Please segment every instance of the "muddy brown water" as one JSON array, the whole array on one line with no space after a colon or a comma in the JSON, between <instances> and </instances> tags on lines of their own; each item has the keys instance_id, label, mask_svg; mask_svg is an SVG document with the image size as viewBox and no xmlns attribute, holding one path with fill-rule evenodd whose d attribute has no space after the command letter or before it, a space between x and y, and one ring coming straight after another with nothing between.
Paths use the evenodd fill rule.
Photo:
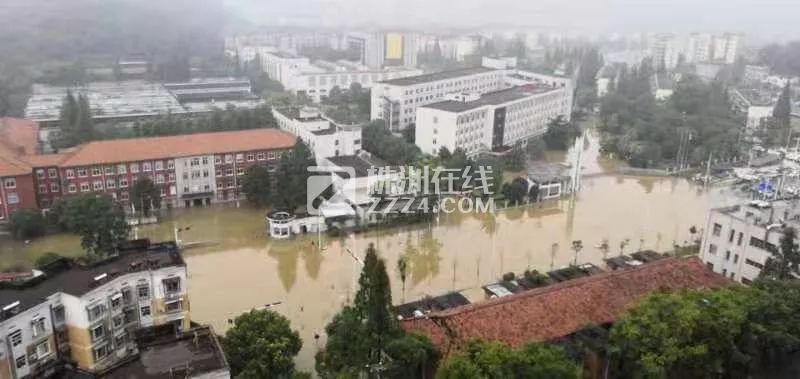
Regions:
<instances>
[{"instance_id":1,"label":"muddy brown water","mask_svg":"<svg viewBox=\"0 0 800 379\"><path fill-rule=\"evenodd\" d=\"M288 317L305 342L297 361L298 369L313 370L313 355L324 343L324 326L352 296L360 268L350 252L361 258L368 244L373 243L386 261L392 283L394 304L457 290L473 300L482 299L480 286L497 281L506 271L520 273L529 268L545 271L566 266L575 259L571 241L582 240L584 248L578 253L577 262L601 265L604 257L619 254L619 242L629 238L628 252L643 248L665 251L689 239L691 226L702 228L709 208L734 202L732 192L726 189L702 190L683 179L623 177L612 174L595 176L599 173L613 171L619 163L600 158L590 138L582 145L584 173L593 175L584 181L581 192L573 198L545 204L500 211L496 214L448 214L431 223L371 232L340 238L322 238L324 249L319 248L315 234L288 241L274 241L266 237L262 211L243 208L212 208L175 211L159 224L138 228L138 235L156 240L173 239L173 225L188 229L179 235L184 242L210 242L208 246L186 250L184 254L189 270L192 320L211 324L220 334L229 327L228 320L251 308L277 303L272 308ZM0 239L0 261L5 265L27 260L45 251L80 252L77 237L60 235L36 240L28 245ZM402 255L409 260L405 291L395 264ZM605 239L611 248L606 254L597 247ZM550 154L550 159L559 160L573 154Z\"/></svg>"}]
</instances>

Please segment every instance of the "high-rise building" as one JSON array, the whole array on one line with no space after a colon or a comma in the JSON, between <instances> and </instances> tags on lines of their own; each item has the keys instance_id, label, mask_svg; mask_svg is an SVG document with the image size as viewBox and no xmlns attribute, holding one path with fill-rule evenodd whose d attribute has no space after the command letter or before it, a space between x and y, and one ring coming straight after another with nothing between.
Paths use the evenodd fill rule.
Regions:
<instances>
[{"instance_id":1,"label":"high-rise building","mask_svg":"<svg viewBox=\"0 0 800 379\"><path fill-rule=\"evenodd\" d=\"M653 58L653 63L657 69L674 69L677 65L679 58L679 52L677 48L675 35L671 33L662 33L654 36L651 42L651 51Z\"/></svg>"},{"instance_id":2,"label":"high-rise building","mask_svg":"<svg viewBox=\"0 0 800 379\"><path fill-rule=\"evenodd\" d=\"M361 64L373 69L379 69L383 67L386 47L386 36L382 33L373 32L371 33L355 33L348 35L347 40L348 49L357 51Z\"/></svg>"},{"instance_id":3,"label":"high-rise building","mask_svg":"<svg viewBox=\"0 0 800 379\"><path fill-rule=\"evenodd\" d=\"M731 64L735 63L737 57L740 40L740 35L733 33L726 33L718 36L714 36L713 43L713 60Z\"/></svg>"},{"instance_id":4,"label":"high-rise building","mask_svg":"<svg viewBox=\"0 0 800 379\"><path fill-rule=\"evenodd\" d=\"M712 37L710 34L702 33L694 33L689 36L687 43L687 47L685 57L687 63L693 63L708 62L712 56Z\"/></svg>"}]
</instances>

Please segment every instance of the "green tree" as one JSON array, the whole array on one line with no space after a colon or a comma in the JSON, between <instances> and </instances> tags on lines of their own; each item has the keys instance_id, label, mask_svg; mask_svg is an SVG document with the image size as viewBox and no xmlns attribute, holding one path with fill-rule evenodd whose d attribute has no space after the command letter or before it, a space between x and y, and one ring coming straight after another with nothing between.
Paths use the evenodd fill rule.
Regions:
<instances>
[{"instance_id":1,"label":"green tree","mask_svg":"<svg viewBox=\"0 0 800 379\"><path fill-rule=\"evenodd\" d=\"M792 104L790 83L791 82L787 81L777 102L773 111L773 116L778 122L781 127L785 128L789 128L791 123L791 118Z\"/></svg>"},{"instance_id":2,"label":"green tree","mask_svg":"<svg viewBox=\"0 0 800 379\"><path fill-rule=\"evenodd\" d=\"M797 242L797 231L791 227L786 227L783 231L780 241L780 249L773 252L766 262L760 274L760 278L765 279L769 279L784 280L793 278L793 274L800 272L797 268L800 268L800 249Z\"/></svg>"},{"instance_id":3,"label":"green tree","mask_svg":"<svg viewBox=\"0 0 800 379\"><path fill-rule=\"evenodd\" d=\"M238 378L291 378L294 372L294 364L293 360L302 347L302 342L297 332L291 329L289 320L283 316L271 310L252 310L237 317L234 321L234 326L226 332L223 343L225 353L231 368L232 374Z\"/></svg>"},{"instance_id":4,"label":"green tree","mask_svg":"<svg viewBox=\"0 0 800 379\"><path fill-rule=\"evenodd\" d=\"M526 163L526 155L521 146L515 146L504 158L504 164L507 169L511 171L521 171L525 169Z\"/></svg>"},{"instance_id":5,"label":"green tree","mask_svg":"<svg viewBox=\"0 0 800 379\"><path fill-rule=\"evenodd\" d=\"M41 211L30 209L23 209L11 214L9 228L11 233L14 238L27 240L43 236L46 231L46 223Z\"/></svg>"},{"instance_id":6,"label":"green tree","mask_svg":"<svg viewBox=\"0 0 800 379\"><path fill-rule=\"evenodd\" d=\"M392 340L387 343L385 347L385 352L389 359L384 376L388 378L404 379L409 378L423 378L427 377L429 373L433 371L437 364L439 359L439 352L427 337L416 334L406 334L401 337Z\"/></svg>"},{"instance_id":7,"label":"green tree","mask_svg":"<svg viewBox=\"0 0 800 379\"><path fill-rule=\"evenodd\" d=\"M392 304L391 289L384 260L379 258L374 245L370 244L367 250L364 260L364 266L359 281L359 290L356 294L354 301L355 307L362 312L361 316L365 321L365 331L371 340L372 354L377 355L388 337L396 334L400 328L392 314Z\"/></svg>"},{"instance_id":8,"label":"green tree","mask_svg":"<svg viewBox=\"0 0 800 379\"><path fill-rule=\"evenodd\" d=\"M510 202L516 205L524 202L528 197L528 182L525 178L517 177L510 183L505 183L502 190L504 197Z\"/></svg>"},{"instance_id":9,"label":"green tree","mask_svg":"<svg viewBox=\"0 0 800 379\"><path fill-rule=\"evenodd\" d=\"M64 200L64 207L58 223L64 226L67 231L77 234L81 237L81 245L87 252L90 259L101 259L115 252L119 244L127 240L129 233L130 227L126 221L124 211L108 196L98 196L89 194L78 196Z\"/></svg>"},{"instance_id":10,"label":"green tree","mask_svg":"<svg viewBox=\"0 0 800 379\"><path fill-rule=\"evenodd\" d=\"M383 120L378 120L372 122L363 128L363 141L362 145L365 151L369 151L390 164L397 165L405 165L410 164L417 160L421 154L420 150L416 145L409 143L402 137L395 136L385 128L385 124Z\"/></svg>"},{"instance_id":11,"label":"green tree","mask_svg":"<svg viewBox=\"0 0 800 379\"><path fill-rule=\"evenodd\" d=\"M270 203L272 199L272 193L271 176L267 168L260 165L254 165L247 170L242 181L242 189L246 197L248 202L257 207L262 208L267 207Z\"/></svg>"},{"instance_id":12,"label":"green tree","mask_svg":"<svg viewBox=\"0 0 800 379\"><path fill-rule=\"evenodd\" d=\"M63 259L63 257L57 253L52 252L48 252L37 258L34 264L35 268L41 268L48 264L49 264L58 260Z\"/></svg>"},{"instance_id":13,"label":"green tree","mask_svg":"<svg viewBox=\"0 0 800 379\"><path fill-rule=\"evenodd\" d=\"M740 365L747 359L736 343L747 320L749 307L753 300L752 292L743 288L728 288L712 291L699 291L656 294L648 298L616 322L611 331L610 338L614 360L622 377L670 378L689 377L705 378L718 377Z\"/></svg>"},{"instance_id":14,"label":"green tree","mask_svg":"<svg viewBox=\"0 0 800 379\"><path fill-rule=\"evenodd\" d=\"M149 216L152 209L159 209L161 206L161 188L153 182L149 177L139 177L133 185L130 192L130 200L134 206L145 216Z\"/></svg>"},{"instance_id":15,"label":"green tree","mask_svg":"<svg viewBox=\"0 0 800 379\"><path fill-rule=\"evenodd\" d=\"M561 115L551 121L548 125L547 131L542 138L548 148L559 150L567 150L573 143L574 138L581 134L578 126L573 123L567 122Z\"/></svg>"},{"instance_id":16,"label":"green tree","mask_svg":"<svg viewBox=\"0 0 800 379\"><path fill-rule=\"evenodd\" d=\"M563 348L554 345L532 344L519 349L513 349L499 342L472 341L463 352L448 359L437 373L437 379L470 379L507 378L511 379L520 378L533 378L574 379L581 377L581 366L569 356Z\"/></svg>"},{"instance_id":17,"label":"green tree","mask_svg":"<svg viewBox=\"0 0 800 379\"><path fill-rule=\"evenodd\" d=\"M307 180L309 176L308 167L315 165L315 160L311 152L306 145L302 141L298 140L295 146L290 153L284 153L281 158L278 170L278 177L281 178L280 184L276 186L275 197L275 202L277 206L293 210L297 207L305 204L307 195Z\"/></svg>"}]
</instances>

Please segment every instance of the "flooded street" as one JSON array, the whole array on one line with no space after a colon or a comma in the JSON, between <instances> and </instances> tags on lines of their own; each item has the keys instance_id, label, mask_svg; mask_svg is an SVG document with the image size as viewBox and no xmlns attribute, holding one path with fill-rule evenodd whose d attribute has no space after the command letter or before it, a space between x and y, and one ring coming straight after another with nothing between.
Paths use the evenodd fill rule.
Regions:
<instances>
[{"instance_id":1,"label":"flooded street","mask_svg":"<svg viewBox=\"0 0 800 379\"><path fill-rule=\"evenodd\" d=\"M577 262L601 264L605 255L596 246L606 239L610 244L609 256L619 254L619 242L629 238L628 253L643 248L666 251L690 238L689 227L703 228L709 207L729 204L733 199L725 189L703 191L681 178L640 178L598 174L613 170L618 163L601 159L591 139L582 146L585 178L580 192L574 199L502 211L497 214L444 214L437 222L334 239L323 238L323 252L316 245L316 234L289 241L271 241L266 237L263 212L248 209L222 208L177 211L158 225L138 228L139 237L164 240L173 238L173 225L187 229L178 236L185 242L210 242L209 246L187 250L184 255L189 268L192 320L212 324L218 333L224 333L230 320L238 313L267 304L278 303L273 309L287 316L305 341L297 362L299 369L313 370L313 357L324 338L317 342L313 338L351 296L360 268L347 250L362 257L369 243L374 243L390 270L395 304L453 290L464 290L467 297L474 300L482 298L480 286L498 280L504 272L520 273L527 268L545 271L566 266L575 258L570 242L581 239L585 248L578 254ZM15 254L37 254L43 251L79 252L79 241L75 237L57 236L42 239L25 246L1 242L0 255L4 262ZM408 257L409 273L404 290L395 264L400 256ZM550 159L565 159L557 154Z\"/></svg>"}]
</instances>

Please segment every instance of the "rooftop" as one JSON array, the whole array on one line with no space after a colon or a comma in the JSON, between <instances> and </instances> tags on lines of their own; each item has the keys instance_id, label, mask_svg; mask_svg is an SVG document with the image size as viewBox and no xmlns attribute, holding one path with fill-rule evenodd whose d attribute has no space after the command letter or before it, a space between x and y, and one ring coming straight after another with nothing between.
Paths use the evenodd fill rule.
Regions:
<instances>
[{"instance_id":1,"label":"rooftop","mask_svg":"<svg viewBox=\"0 0 800 379\"><path fill-rule=\"evenodd\" d=\"M459 113L490 105L495 106L552 91L556 89L550 86L542 86L530 84L487 93L482 95L477 100L465 102L452 100L447 100L427 105L421 106L424 108L430 108L453 113Z\"/></svg>"},{"instance_id":2,"label":"rooftop","mask_svg":"<svg viewBox=\"0 0 800 379\"><path fill-rule=\"evenodd\" d=\"M26 107L26 118L38 121L58 120L61 106L68 90L72 90L75 96L82 94L88 97L94 117L102 118L136 115L150 115L172 113L176 114L186 112L175 97L160 83L141 81L124 81L120 82L95 82L84 86L74 87L51 86L42 84L33 84L33 93Z\"/></svg>"},{"instance_id":3,"label":"rooftop","mask_svg":"<svg viewBox=\"0 0 800 379\"><path fill-rule=\"evenodd\" d=\"M70 259L62 259L41 268L44 274L28 281L18 282L0 283L0 306L6 306L19 301L19 312L41 303L48 297L59 292L65 293L75 296L82 296L101 284L112 280L116 277L127 273L143 271L172 266L186 266L174 242L151 244L145 240L136 242L138 248L132 247L121 251L119 255L91 265L84 265ZM15 315L5 312L0 315L0 321Z\"/></svg>"},{"instance_id":4,"label":"rooftop","mask_svg":"<svg viewBox=\"0 0 800 379\"><path fill-rule=\"evenodd\" d=\"M338 156L327 158L327 160L338 167L347 168L353 168L355 172L356 177L365 177L369 176L371 168L388 167L387 163L375 157L368 157L357 155L348 155L346 156Z\"/></svg>"},{"instance_id":5,"label":"rooftop","mask_svg":"<svg viewBox=\"0 0 800 379\"><path fill-rule=\"evenodd\" d=\"M36 123L28 120L11 118L0 118L0 177L10 176L27 175L31 173L31 167L29 163L20 157L26 154L34 154L38 153L38 133L39 129Z\"/></svg>"},{"instance_id":6,"label":"rooftop","mask_svg":"<svg viewBox=\"0 0 800 379\"><path fill-rule=\"evenodd\" d=\"M567 281L505 297L431 313L425 317L402 321L401 325L407 331L424 333L446 356L450 351L460 349L469 341L475 339L498 341L517 347L534 342L548 341L572 334L588 325L601 325L614 322L630 306L651 293L664 290L705 289L729 285L730 281L708 270L697 257L687 259L669 258L636 267L607 272Z\"/></svg>"},{"instance_id":7,"label":"rooftop","mask_svg":"<svg viewBox=\"0 0 800 379\"><path fill-rule=\"evenodd\" d=\"M382 84L401 86L408 86L456 78L464 76L472 75L495 71L495 69L483 67L474 67L457 70L444 71L408 77L388 80L381 82Z\"/></svg>"},{"instance_id":8,"label":"rooftop","mask_svg":"<svg viewBox=\"0 0 800 379\"><path fill-rule=\"evenodd\" d=\"M115 366L103 373L98 377L107 378L170 379L174 378L195 377L218 372L228 373L229 367L216 335L211 327L205 326L192 328L177 335L170 330L159 333L159 327L144 329L136 332L136 342L139 353L135 360Z\"/></svg>"},{"instance_id":9,"label":"rooftop","mask_svg":"<svg viewBox=\"0 0 800 379\"><path fill-rule=\"evenodd\" d=\"M195 156L210 154L222 154L236 152L292 148L295 144L296 137L289 133L276 129L253 129L251 130L194 134L174 136L98 141L91 142L81 146L62 163L63 166L80 166L160 159Z\"/></svg>"},{"instance_id":10,"label":"rooftop","mask_svg":"<svg viewBox=\"0 0 800 379\"><path fill-rule=\"evenodd\" d=\"M564 164L558 163L553 163L541 161L531 161L527 163L527 173L528 179L538 183L545 183L559 180L568 176L567 169Z\"/></svg>"}]
</instances>

